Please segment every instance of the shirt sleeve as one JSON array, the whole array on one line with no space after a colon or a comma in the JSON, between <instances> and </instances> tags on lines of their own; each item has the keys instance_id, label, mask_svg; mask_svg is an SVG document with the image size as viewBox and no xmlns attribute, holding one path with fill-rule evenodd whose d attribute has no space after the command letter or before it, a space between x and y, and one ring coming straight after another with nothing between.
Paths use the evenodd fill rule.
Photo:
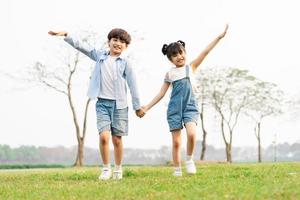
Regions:
<instances>
[{"instance_id":1,"label":"shirt sleeve","mask_svg":"<svg viewBox=\"0 0 300 200\"><path fill-rule=\"evenodd\" d=\"M131 93L133 109L135 110L139 110L141 107L139 93L137 85L136 76L136 75L132 67L131 63L127 61L126 64L125 70L126 80Z\"/></svg>"},{"instance_id":2,"label":"shirt sleeve","mask_svg":"<svg viewBox=\"0 0 300 200\"><path fill-rule=\"evenodd\" d=\"M81 52L92 59L92 60L97 61L98 56L97 51L94 47L92 47L86 43L85 43L81 41L76 37L72 35L68 34L64 39L64 41L71 45L73 47Z\"/></svg>"},{"instance_id":3,"label":"shirt sleeve","mask_svg":"<svg viewBox=\"0 0 300 200\"><path fill-rule=\"evenodd\" d=\"M164 79L164 82L171 83L172 82L169 77L169 73L167 72Z\"/></svg>"}]
</instances>

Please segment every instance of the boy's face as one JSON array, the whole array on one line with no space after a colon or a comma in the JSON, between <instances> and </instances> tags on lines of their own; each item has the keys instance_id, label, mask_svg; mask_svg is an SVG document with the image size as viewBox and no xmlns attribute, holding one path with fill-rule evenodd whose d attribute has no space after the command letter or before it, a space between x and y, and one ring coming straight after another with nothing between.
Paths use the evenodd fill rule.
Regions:
<instances>
[{"instance_id":1,"label":"boy's face","mask_svg":"<svg viewBox=\"0 0 300 200\"><path fill-rule=\"evenodd\" d=\"M109 47L110 51L110 55L113 56L119 56L127 47L128 46L124 40L120 40L119 38L111 38L108 42Z\"/></svg>"},{"instance_id":2,"label":"boy's face","mask_svg":"<svg viewBox=\"0 0 300 200\"><path fill-rule=\"evenodd\" d=\"M171 61L175 66L180 67L184 66L185 65L186 55L184 51L180 52L182 53L177 53L176 55L172 55L171 57Z\"/></svg>"}]
</instances>

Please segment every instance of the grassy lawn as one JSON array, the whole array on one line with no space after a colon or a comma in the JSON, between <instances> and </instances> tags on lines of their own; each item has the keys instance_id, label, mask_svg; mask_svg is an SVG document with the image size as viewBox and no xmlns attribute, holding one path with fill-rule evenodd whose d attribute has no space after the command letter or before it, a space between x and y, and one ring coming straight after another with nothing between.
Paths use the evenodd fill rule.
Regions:
<instances>
[{"instance_id":1,"label":"grassy lawn","mask_svg":"<svg viewBox=\"0 0 300 200\"><path fill-rule=\"evenodd\" d=\"M110 199L118 199L122 200L133 199L143 199L147 200L156 199L162 200L167 199L175 200L180 199L270 199L300 199L300 163L266 163L264 164L203 164L197 165L197 174L193 176L184 175L183 177L172 177L172 167L162 166L149 167L145 166L132 166L124 167L124 171L123 180L117 181L113 180L105 181L98 181L99 168L94 167L51 169L13 170L0 170L0 199L56 199L60 200L65 199L99 199L103 200Z\"/></svg>"}]
</instances>

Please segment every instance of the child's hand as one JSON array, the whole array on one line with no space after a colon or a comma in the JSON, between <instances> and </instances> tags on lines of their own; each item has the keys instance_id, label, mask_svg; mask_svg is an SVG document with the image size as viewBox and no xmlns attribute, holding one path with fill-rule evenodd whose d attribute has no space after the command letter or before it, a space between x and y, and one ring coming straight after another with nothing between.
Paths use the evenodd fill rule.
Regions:
<instances>
[{"instance_id":1,"label":"child's hand","mask_svg":"<svg viewBox=\"0 0 300 200\"><path fill-rule=\"evenodd\" d=\"M67 36L68 33L63 31L59 32L50 31L47 33L53 36Z\"/></svg>"},{"instance_id":2,"label":"child's hand","mask_svg":"<svg viewBox=\"0 0 300 200\"><path fill-rule=\"evenodd\" d=\"M138 109L140 110L136 110L135 112L138 117L142 118L145 114L144 110L142 109Z\"/></svg>"},{"instance_id":3,"label":"child's hand","mask_svg":"<svg viewBox=\"0 0 300 200\"><path fill-rule=\"evenodd\" d=\"M226 24L225 31L224 29L223 33L218 36L219 39L221 39L226 35L228 28L228 24Z\"/></svg>"}]
</instances>

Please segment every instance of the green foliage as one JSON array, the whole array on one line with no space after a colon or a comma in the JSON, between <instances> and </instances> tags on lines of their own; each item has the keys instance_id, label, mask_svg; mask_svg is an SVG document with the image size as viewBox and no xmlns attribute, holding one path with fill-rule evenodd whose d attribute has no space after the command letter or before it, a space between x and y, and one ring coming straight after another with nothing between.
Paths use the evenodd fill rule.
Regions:
<instances>
[{"instance_id":1,"label":"green foliage","mask_svg":"<svg viewBox=\"0 0 300 200\"><path fill-rule=\"evenodd\" d=\"M300 199L300 163L270 163L266 164L205 164L197 165L198 171L196 175L189 176L184 173L183 177L172 177L172 167L168 166L151 167L141 166L130 166L124 167L124 176L123 180L117 181L113 180L105 181L98 181L99 172L99 168L94 167L76 168L52 169L36 170L38 169L11 171L0 171L0 199L103 199L107 200L112 199L120 199L124 200L135 199L143 199L147 200L158 199L162 200L167 199L236 199Z\"/></svg>"},{"instance_id":2,"label":"green foliage","mask_svg":"<svg viewBox=\"0 0 300 200\"><path fill-rule=\"evenodd\" d=\"M56 164L47 165L45 164L37 164L33 165L27 164L12 164L2 165L1 163L0 168L1 169L25 169L42 168L63 168L67 166Z\"/></svg>"},{"instance_id":3,"label":"green foliage","mask_svg":"<svg viewBox=\"0 0 300 200\"><path fill-rule=\"evenodd\" d=\"M28 161L32 161L36 160L40 158L39 150L36 147L32 146L24 146L24 145L14 149L15 148L10 148L10 146L6 145L0 145L0 161L17 161L15 160L22 161L25 157L27 160Z\"/></svg>"}]
</instances>

